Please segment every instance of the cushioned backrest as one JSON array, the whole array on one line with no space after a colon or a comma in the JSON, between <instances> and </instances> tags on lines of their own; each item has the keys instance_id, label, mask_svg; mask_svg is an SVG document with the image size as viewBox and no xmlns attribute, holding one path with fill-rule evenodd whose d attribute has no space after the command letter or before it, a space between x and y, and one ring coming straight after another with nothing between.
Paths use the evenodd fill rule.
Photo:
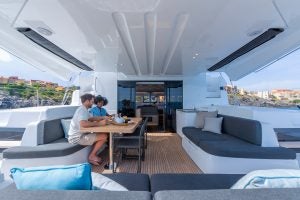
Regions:
<instances>
[{"instance_id":1,"label":"cushioned backrest","mask_svg":"<svg viewBox=\"0 0 300 200\"><path fill-rule=\"evenodd\" d=\"M47 144L62 138L64 138L64 132L61 123L61 119L55 119L46 121L48 120L41 121L38 125L38 144Z\"/></svg>"},{"instance_id":2,"label":"cushioned backrest","mask_svg":"<svg viewBox=\"0 0 300 200\"><path fill-rule=\"evenodd\" d=\"M222 133L228 134L234 136L251 143L261 146L262 142L262 129L261 124L259 121L248 119L223 115L218 115L219 117L223 117L222 129Z\"/></svg>"}]
</instances>

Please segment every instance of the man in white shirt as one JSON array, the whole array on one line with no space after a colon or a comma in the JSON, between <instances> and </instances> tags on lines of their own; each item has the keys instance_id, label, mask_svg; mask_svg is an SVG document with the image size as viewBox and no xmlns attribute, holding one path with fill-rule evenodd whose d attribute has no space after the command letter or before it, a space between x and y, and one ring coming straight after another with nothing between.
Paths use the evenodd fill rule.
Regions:
<instances>
[{"instance_id":1,"label":"man in white shirt","mask_svg":"<svg viewBox=\"0 0 300 200\"><path fill-rule=\"evenodd\" d=\"M90 109L94 103L94 96L90 94L85 94L81 96L81 100L82 104L76 111L71 121L70 128L68 134L69 135L68 139L69 143L76 144L85 145L85 146L94 144L93 148L89 155L88 159L91 164L96 165L100 165L101 161L101 157L100 159L96 154L97 152L107 140L107 134L105 133L84 133L80 132L80 127L86 128L89 127L94 127L99 126L106 125L106 118L95 118L91 117L88 111L89 107Z\"/></svg>"}]
</instances>

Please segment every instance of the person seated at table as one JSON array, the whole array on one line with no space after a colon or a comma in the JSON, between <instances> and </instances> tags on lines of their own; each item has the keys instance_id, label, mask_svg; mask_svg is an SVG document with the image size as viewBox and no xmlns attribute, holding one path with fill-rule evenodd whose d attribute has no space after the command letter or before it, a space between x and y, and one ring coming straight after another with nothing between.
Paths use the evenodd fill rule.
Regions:
<instances>
[{"instance_id":1,"label":"person seated at table","mask_svg":"<svg viewBox=\"0 0 300 200\"><path fill-rule=\"evenodd\" d=\"M69 135L68 139L69 143L76 144L78 144L86 146L90 145L94 145L88 157L88 160L91 164L96 165L100 165L102 161L96 154L106 141L107 139L107 134L105 133L82 133L79 128L84 128L102 126L106 125L106 119L94 119L90 115L88 111L89 107L90 109L94 103L94 96L91 94L85 94L81 96L81 100L82 104L76 111L71 121L70 128L68 134Z\"/></svg>"},{"instance_id":2,"label":"person seated at table","mask_svg":"<svg viewBox=\"0 0 300 200\"><path fill-rule=\"evenodd\" d=\"M95 117L92 119L97 120L99 120L104 119L110 116L107 112L105 108L102 107L105 106L108 104L108 100L104 97L100 96L102 95L97 95L99 96L95 97L94 104L95 102L96 106L90 109L90 112L93 117Z\"/></svg>"}]
</instances>

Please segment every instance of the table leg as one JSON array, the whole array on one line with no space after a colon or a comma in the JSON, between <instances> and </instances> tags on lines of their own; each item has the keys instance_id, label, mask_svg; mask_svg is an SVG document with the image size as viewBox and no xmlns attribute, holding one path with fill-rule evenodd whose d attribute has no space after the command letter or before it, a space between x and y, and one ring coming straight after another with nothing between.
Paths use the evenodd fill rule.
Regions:
<instances>
[{"instance_id":1,"label":"table leg","mask_svg":"<svg viewBox=\"0 0 300 200\"><path fill-rule=\"evenodd\" d=\"M113 168L114 170L113 155L113 134L111 131L109 134L109 169L114 171Z\"/></svg>"}]
</instances>

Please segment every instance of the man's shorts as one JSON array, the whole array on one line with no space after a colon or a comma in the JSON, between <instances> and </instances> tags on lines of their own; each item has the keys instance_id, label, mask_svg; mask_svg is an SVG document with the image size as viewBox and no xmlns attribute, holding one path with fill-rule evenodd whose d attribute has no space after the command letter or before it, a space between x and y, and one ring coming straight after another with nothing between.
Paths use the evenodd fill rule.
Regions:
<instances>
[{"instance_id":1,"label":"man's shorts","mask_svg":"<svg viewBox=\"0 0 300 200\"><path fill-rule=\"evenodd\" d=\"M91 145L92 145L96 142L97 134L95 133L83 133L80 138L78 144L86 146Z\"/></svg>"}]
</instances>

